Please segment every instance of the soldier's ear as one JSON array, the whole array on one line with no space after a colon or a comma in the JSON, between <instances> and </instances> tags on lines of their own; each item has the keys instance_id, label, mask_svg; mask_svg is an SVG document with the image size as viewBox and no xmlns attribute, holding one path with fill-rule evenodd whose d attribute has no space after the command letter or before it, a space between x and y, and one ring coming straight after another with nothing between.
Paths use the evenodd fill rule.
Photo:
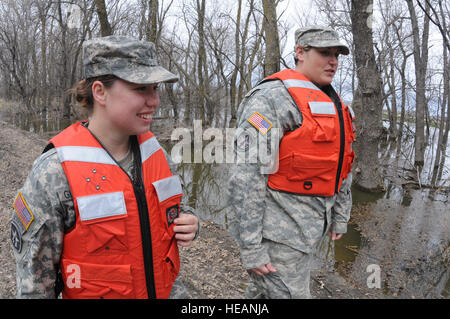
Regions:
<instances>
[{"instance_id":1,"label":"soldier's ear","mask_svg":"<svg viewBox=\"0 0 450 319\"><path fill-rule=\"evenodd\" d=\"M104 107L106 104L106 97L107 93L106 89L104 85L101 81L95 81L92 85L92 94L94 102L98 102L96 103Z\"/></svg>"},{"instance_id":2,"label":"soldier's ear","mask_svg":"<svg viewBox=\"0 0 450 319\"><path fill-rule=\"evenodd\" d=\"M299 60L297 61L303 62L304 60L304 55L306 51L305 51L304 47L300 46L296 46L295 54L297 59Z\"/></svg>"}]
</instances>

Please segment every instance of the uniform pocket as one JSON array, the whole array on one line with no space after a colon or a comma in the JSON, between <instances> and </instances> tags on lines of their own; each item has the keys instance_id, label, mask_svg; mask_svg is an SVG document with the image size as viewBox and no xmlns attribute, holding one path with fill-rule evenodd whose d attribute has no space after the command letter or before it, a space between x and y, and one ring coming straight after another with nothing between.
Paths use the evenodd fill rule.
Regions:
<instances>
[{"instance_id":1,"label":"uniform pocket","mask_svg":"<svg viewBox=\"0 0 450 319\"><path fill-rule=\"evenodd\" d=\"M119 254L124 253L128 251L128 247L126 229L126 224L127 212L125 204L124 196L122 192L109 193L76 198L82 227L84 235L87 252L91 254L98 254L102 255Z\"/></svg>"},{"instance_id":2,"label":"uniform pocket","mask_svg":"<svg viewBox=\"0 0 450 319\"><path fill-rule=\"evenodd\" d=\"M63 261L63 277L65 288L63 295L65 298L84 299L124 299L135 299L135 294L131 271L131 265L104 265L74 262L67 259Z\"/></svg>"}]
</instances>

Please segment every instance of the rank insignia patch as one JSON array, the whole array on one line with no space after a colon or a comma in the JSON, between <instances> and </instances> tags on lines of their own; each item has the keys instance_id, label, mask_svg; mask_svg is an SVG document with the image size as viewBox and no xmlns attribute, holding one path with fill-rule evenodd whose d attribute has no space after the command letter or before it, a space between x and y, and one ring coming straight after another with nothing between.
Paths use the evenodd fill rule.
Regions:
<instances>
[{"instance_id":1,"label":"rank insignia patch","mask_svg":"<svg viewBox=\"0 0 450 319\"><path fill-rule=\"evenodd\" d=\"M247 120L264 135L272 128L272 124L263 116L257 112L256 112Z\"/></svg>"},{"instance_id":2,"label":"rank insignia patch","mask_svg":"<svg viewBox=\"0 0 450 319\"><path fill-rule=\"evenodd\" d=\"M178 205L174 205L174 206L167 208L166 211L167 219L169 227L174 221L178 216L179 218L179 207Z\"/></svg>"},{"instance_id":3,"label":"rank insignia patch","mask_svg":"<svg viewBox=\"0 0 450 319\"><path fill-rule=\"evenodd\" d=\"M16 198L13 205L16 213L24 227L26 231L27 230L33 221L34 217L31 211L25 201L20 191Z\"/></svg>"}]
</instances>

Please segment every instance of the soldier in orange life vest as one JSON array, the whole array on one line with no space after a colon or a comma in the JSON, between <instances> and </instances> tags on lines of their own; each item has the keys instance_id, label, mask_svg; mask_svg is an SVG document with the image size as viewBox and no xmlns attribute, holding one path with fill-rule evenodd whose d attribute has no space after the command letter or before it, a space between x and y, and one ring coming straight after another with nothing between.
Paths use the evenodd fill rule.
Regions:
<instances>
[{"instance_id":1,"label":"soldier in orange life vest","mask_svg":"<svg viewBox=\"0 0 450 319\"><path fill-rule=\"evenodd\" d=\"M177 279L180 268L178 245L187 247L196 236L198 229L198 218L192 209L182 204L182 187L180 178L172 173L170 160L148 128L159 102L158 83L172 83L178 80L176 76L157 64L154 44L119 36L109 36L84 42L84 78L74 90L77 101L90 110L89 120L74 124L51 139L43 153L36 161L24 185L16 196L11 224L11 239L17 266L17 297L22 298L56 298L61 290L63 298L169 298L185 297L182 283Z\"/></svg>"},{"instance_id":2,"label":"soldier in orange life vest","mask_svg":"<svg viewBox=\"0 0 450 319\"><path fill-rule=\"evenodd\" d=\"M310 298L309 284L311 263L311 257L324 235L329 229L332 241L338 239L346 232L352 203L350 188L351 184L351 166L354 156L351 146L355 135L352 127L353 113L342 101L331 85L338 67L338 55L349 55L349 49L338 37L337 33L329 28L317 27L309 27L296 30L295 70L284 70L267 77L246 95L239 109L237 127L241 129L234 140L237 157L256 153L261 141L268 141L272 154L277 156L278 166L276 170L263 173L261 159L254 163L246 163L245 159L233 167L229 185L229 216L230 230L240 247L241 259L251 278L246 294L247 298Z\"/></svg>"}]
</instances>

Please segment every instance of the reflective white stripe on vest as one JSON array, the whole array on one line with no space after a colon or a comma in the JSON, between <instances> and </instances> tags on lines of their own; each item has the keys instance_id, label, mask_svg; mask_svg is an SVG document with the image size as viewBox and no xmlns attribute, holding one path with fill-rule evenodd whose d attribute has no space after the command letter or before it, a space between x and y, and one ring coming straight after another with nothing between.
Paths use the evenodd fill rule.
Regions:
<instances>
[{"instance_id":1,"label":"reflective white stripe on vest","mask_svg":"<svg viewBox=\"0 0 450 319\"><path fill-rule=\"evenodd\" d=\"M331 102L308 102L310 109L312 114L333 115L336 115L335 105Z\"/></svg>"},{"instance_id":2,"label":"reflective white stripe on vest","mask_svg":"<svg viewBox=\"0 0 450 319\"><path fill-rule=\"evenodd\" d=\"M299 80L292 79L288 80L282 81L287 89L294 87L303 88L307 89L320 90L316 85L309 81Z\"/></svg>"},{"instance_id":3,"label":"reflective white stripe on vest","mask_svg":"<svg viewBox=\"0 0 450 319\"><path fill-rule=\"evenodd\" d=\"M69 161L88 162L106 164L117 165L107 152L103 149L94 147L72 146L64 146L56 148L61 164L62 162Z\"/></svg>"},{"instance_id":4,"label":"reflective white stripe on vest","mask_svg":"<svg viewBox=\"0 0 450 319\"><path fill-rule=\"evenodd\" d=\"M153 182L153 184L156 190L159 201L160 202L162 202L167 199L173 196L178 195L182 195L182 189L181 182L179 176L175 175L174 176Z\"/></svg>"},{"instance_id":5,"label":"reflective white stripe on vest","mask_svg":"<svg viewBox=\"0 0 450 319\"><path fill-rule=\"evenodd\" d=\"M95 195L80 197L76 198L81 221L87 221L102 218L114 216L125 215L127 214L123 192L115 192L113 193L107 193Z\"/></svg>"},{"instance_id":6,"label":"reflective white stripe on vest","mask_svg":"<svg viewBox=\"0 0 450 319\"><path fill-rule=\"evenodd\" d=\"M140 145L140 149L141 153L142 163L144 162L150 157L157 151L162 148L161 147L159 143L155 137L154 137L147 140L143 143Z\"/></svg>"}]
</instances>

